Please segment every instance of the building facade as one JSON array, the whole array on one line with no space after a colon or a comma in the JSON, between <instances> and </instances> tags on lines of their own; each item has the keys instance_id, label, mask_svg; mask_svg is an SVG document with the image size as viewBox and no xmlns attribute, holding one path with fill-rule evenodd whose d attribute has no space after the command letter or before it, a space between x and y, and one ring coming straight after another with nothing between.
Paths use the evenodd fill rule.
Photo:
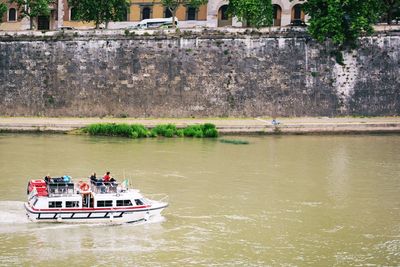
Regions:
<instances>
[{"instance_id":1,"label":"building facade","mask_svg":"<svg viewBox=\"0 0 400 267\"><path fill-rule=\"evenodd\" d=\"M208 4L195 8L188 6L180 6L177 11L176 17L179 19L180 27L190 27L203 26L212 28L230 26L239 27L244 26L238 20L229 16L227 11L228 1L222 0L209 0ZM95 24L78 21L76 18L74 8L69 6L67 0L60 0L55 4L51 6L51 14L48 16L40 16L33 19L35 29L40 30L54 30L63 26L68 26L80 29L86 29L93 28ZM123 28L136 25L140 20L151 18L166 18L171 17L170 11L161 4L160 0L131 0L130 6L126 13L126 21L112 22L107 26L112 29ZM280 27L281 26L294 25L303 23L306 19L301 7L305 0L272 0L274 11L274 26ZM0 0L7 4L8 8L2 19L3 23L0 24L0 30L27 30L30 26L30 22L28 18L21 18L21 13L15 3L10 4L7 0Z\"/></svg>"}]
</instances>

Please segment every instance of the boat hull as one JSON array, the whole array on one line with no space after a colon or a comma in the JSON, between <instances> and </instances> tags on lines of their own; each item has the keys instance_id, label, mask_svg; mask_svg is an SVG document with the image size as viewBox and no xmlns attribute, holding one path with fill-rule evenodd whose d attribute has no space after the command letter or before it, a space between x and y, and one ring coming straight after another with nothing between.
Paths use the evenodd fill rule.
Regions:
<instances>
[{"instance_id":1,"label":"boat hull","mask_svg":"<svg viewBox=\"0 0 400 267\"><path fill-rule=\"evenodd\" d=\"M26 214L31 221L38 222L45 222L82 223L130 223L149 220L150 218L161 214L162 210L168 206L168 204L159 202L161 203L144 208L138 209L128 209L124 210L118 209L106 209L98 210L94 209L66 210L60 209L52 211L46 211L36 210L30 207L28 203L25 203Z\"/></svg>"}]
</instances>

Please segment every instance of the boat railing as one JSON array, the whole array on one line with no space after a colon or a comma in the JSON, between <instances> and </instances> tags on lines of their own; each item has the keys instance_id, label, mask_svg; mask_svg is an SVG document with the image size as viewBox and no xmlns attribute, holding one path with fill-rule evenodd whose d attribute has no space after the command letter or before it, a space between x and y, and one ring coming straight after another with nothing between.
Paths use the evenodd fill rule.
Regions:
<instances>
[{"instance_id":1,"label":"boat railing","mask_svg":"<svg viewBox=\"0 0 400 267\"><path fill-rule=\"evenodd\" d=\"M75 187L74 183L61 182L59 183L47 183L47 188L49 196L55 196L66 195L70 195L75 194Z\"/></svg>"},{"instance_id":2,"label":"boat railing","mask_svg":"<svg viewBox=\"0 0 400 267\"><path fill-rule=\"evenodd\" d=\"M112 193L117 193L118 191L118 183L116 182L101 182L97 181L99 182L91 182L91 188L92 192L99 194Z\"/></svg>"}]
</instances>

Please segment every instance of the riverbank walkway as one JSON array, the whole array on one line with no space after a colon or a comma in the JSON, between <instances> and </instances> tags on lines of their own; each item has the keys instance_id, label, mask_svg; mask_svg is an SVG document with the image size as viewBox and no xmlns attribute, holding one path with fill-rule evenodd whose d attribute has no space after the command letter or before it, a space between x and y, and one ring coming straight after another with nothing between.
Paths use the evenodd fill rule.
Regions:
<instances>
[{"instance_id":1,"label":"riverbank walkway","mask_svg":"<svg viewBox=\"0 0 400 267\"><path fill-rule=\"evenodd\" d=\"M276 118L274 122L272 118L265 117L251 118L204 118L200 119L192 118L182 118L178 119L172 118L159 119L147 118L142 119L130 118L57 118L35 117L0 117L0 131L5 132L59 132L64 133L81 128L93 123L118 123L141 124L149 128L159 124L165 124L170 123L175 124L178 128L189 125L205 123L214 123L221 134L307 134L342 133L400 133L400 117L342 117L338 118L318 117L286 118Z\"/></svg>"}]
</instances>

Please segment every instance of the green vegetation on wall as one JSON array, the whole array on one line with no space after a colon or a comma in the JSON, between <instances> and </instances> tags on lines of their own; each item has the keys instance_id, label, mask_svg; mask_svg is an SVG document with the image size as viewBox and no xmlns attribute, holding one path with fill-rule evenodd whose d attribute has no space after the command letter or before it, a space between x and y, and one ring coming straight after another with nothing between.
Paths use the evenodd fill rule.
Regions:
<instances>
[{"instance_id":1,"label":"green vegetation on wall","mask_svg":"<svg viewBox=\"0 0 400 267\"><path fill-rule=\"evenodd\" d=\"M55 4L56 4L56 1L52 0L10 0L10 3L16 3L21 17L29 17L30 21L30 29L32 30L34 26L34 18L38 17L39 16L49 16L51 12L50 5Z\"/></svg>"},{"instance_id":2,"label":"green vegetation on wall","mask_svg":"<svg viewBox=\"0 0 400 267\"><path fill-rule=\"evenodd\" d=\"M0 3L0 23L2 22L2 18L4 13L7 11L7 7L4 3Z\"/></svg>"},{"instance_id":3,"label":"green vegetation on wall","mask_svg":"<svg viewBox=\"0 0 400 267\"><path fill-rule=\"evenodd\" d=\"M68 0L68 4L76 9L76 18L87 22L94 21L97 29L98 29L100 24L105 23L107 29L109 21L121 21L126 20L127 13L129 8L129 2L126 0L105 0L101 1L97 0Z\"/></svg>"},{"instance_id":4,"label":"green vegetation on wall","mask_svg":"<svg viewBox=\"0 0 400 267\"><path fill-rule=\"evenodd\" d=\"M339 47L355 47L358 37L362 34L371 34L373 31L372 25L377 22L382 12L380 1L376 0L346 0L342 1L332 0L309 0L303 4L303 6L305 13L310 16L308 29L313 38L320 42L330 39L333 43Z\"/></svg>"},{"instance_id":5,"label":"green vegetation on wall","mask_svg":"<svg viewBox=\"0 0 400 267\"><path fill-rule=\"evenodd\" d=\"M190 7L197 9L202 5L204 5L208 3L208 0L161 0L162 5L166 7L171 13L173 19L172 21L174 29L176 26L175 21L176 13L179 7L179 6L183 6Z\"/></svg>"},{"instance_id":6,"label":"green vegetation on wall","mask_svg":"<svg viewBox=\"0 0 400 267\"><path fill-rule=\"evenodd\" d=\"M248 26L254 27L258 28L267 26L271 26L273 22L273 8L271 0L230 0L228 9L231 15L237 17L239 21L243 22Z\"/></svg>"},{"instance_id":7,"label":"green vegetation on wall","mask_svg":"<svg viewBox=\"0 0 400 267\"><path fill-rule=\"evenodd\" d=\"M392 24L395 22L397 25L400 19L400 0L382 0L381 3L382 5L383 17L387 24Z\"/></svg>"}]
</instances>

